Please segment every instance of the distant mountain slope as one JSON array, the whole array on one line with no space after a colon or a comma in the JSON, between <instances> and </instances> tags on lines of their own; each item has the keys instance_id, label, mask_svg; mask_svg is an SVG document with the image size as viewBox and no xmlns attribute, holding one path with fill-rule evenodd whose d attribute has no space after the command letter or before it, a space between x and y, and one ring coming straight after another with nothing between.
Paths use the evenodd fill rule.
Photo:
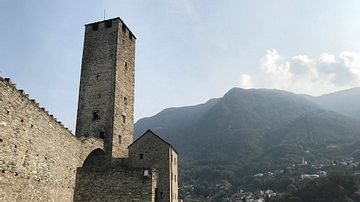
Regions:
<instances>
[{"instance_id":1,"label":"distant mountain slope","mask_svg":"<svg viewBox=\"0 0 360 202\"><path fill-rule=\"evenodd\" d=\"M295 94L283 91L262 89L258 90L245 90L236 88L231 90L198 121L189 132L176 139L176 144L178 144L187 151L192 151L188 154L194 157L205 159L210 147L214 156L225 156L230 160L234 158L246 158L256 157L260 155L268 149L277 145L286 143L291 144L298 144L304 147L315 148L323 147L328 144L343 143L347 143L360 138L360 123L340 114L326 111L320 108L315 104Z\"/></svg>"},{"instance_id":2,"label":"distant mountain slope","mask_svg":"<svg viewBox=\"0 0 360 202\"><path fill-rule=\"evenodd\" d=\"M360 120L360 87L356 87L358 88L354 88L346 90L336 92L316 97L317 96L301 95L304 97L310 100L324 108L328 110L334 111L356 119Z\"/></svg>"},{"instance_id":3,"label":"distant mountain slope","mask_svg":"<svg viewBox=\"0 0 360 202\"><path fill-rule=\"evenodd\" d=\"M136 139L149 129L150 129L158 135L166 140L168 135L172 135L172 134L180 132L185 129L196 123L199 118L212 107L218 102L219 98L214 98L216 99L211 99L205 103L193 106L182 107L176 108L169 108L165 109L159 113L151 117L141 119L135 123L134 130L134 139Z\"/></svg>"},{"instance_id":4,"label":"distant mountain slope","mask_svg":"<svg viewBox=\"0 0 360 202\"><path fill-rule=\"evenodd\" d=\"M360 121L356 120L335 112L327 111L302 96L279 90L255 89L246 90L234 87L221 98L210 101L204 104L188 107L166 109L153 117L142 119L135 124L135 134L140 135L141 131L145 131L149 128L174 146L183 158L192 159L200 165L215 165L240 164L245 161L273 161L284 162L297 159L302 155L311 155L312 151L326 148L330 145L348 144L360 139Z\"/></svg>"},{"instance_id":5,"label":"distant mountain slope","mask_svg":"<svg viewBox=\"0 0 360 202\"><path fill-rule=\"evenodd\" d=\"M355 96L343 94L326 95L319 98L313 98L319 102L312 101L312 97L294 94L289 92L277 90L257 89L246 90L234 87L221 98L211 100L204 104L188 107L166 109L154 116L139 120L135 125L135 132L136 138L149 128L172 145L179 153L179 182L183 184L194 185L195 190L207 190L210 185L214 186L224 180L228 182L238 190L248 184L250 188L258 179L253 176L257 173L265 173L290 167L297 170L287 172L278 182L292 175L298 177L303 170L311 166L293 166L299 164L301 159L305 159L309 165L327 164L352 157L360 160L360 120L355 119L333 111L329 111L321 105L332 103L334 108L344 102L353 106L355 112L356 106L347 99L359 99ZM276 180L271 177L265 177L263 184ZM334 99L336 102L325 99Z\"/></svg>"}]
</instances>

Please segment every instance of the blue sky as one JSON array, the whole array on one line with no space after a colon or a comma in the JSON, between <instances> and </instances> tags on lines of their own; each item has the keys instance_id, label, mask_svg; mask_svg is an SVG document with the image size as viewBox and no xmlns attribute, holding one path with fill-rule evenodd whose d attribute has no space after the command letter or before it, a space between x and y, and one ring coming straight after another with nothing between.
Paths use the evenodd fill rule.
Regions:
<instances>
[{"instance_id":1,"label":"blue sky","mask_svg":"<svg viewBox=\"0 0 360 202\"><path fill-rule=\"evenodd\" d=\"M219 1L199 0L149 1L139 0L125 1L121 0L107 1L81 0L75 1L17 0L0 0L0 73L2 77L10 77L19 89L23 89L32 97L69 128L73 130L75 125L84 30L84 24L104 20L104 9L106 19L120 17L137 37L136 48L135 119L152 116L166 108L193 105L205 102L211 98L222 96L233 87L252 88L272 88L313 95L319 95L359 86L360 80L360 1L341 1L279 0L275 1L239 0Z\"/></svg>"}]
</instances>

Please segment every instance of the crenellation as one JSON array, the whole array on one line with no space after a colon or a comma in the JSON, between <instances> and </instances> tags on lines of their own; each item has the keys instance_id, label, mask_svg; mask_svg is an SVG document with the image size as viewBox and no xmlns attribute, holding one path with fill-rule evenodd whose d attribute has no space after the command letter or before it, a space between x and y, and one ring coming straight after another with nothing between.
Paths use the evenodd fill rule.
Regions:
<instances>
[{"instance_id":1,"label":"crenellation","mask_svg":"<svg viewBox=\"0 0 360 202\"><path fill-rule=\"evenodd\" d=\"M5 78L5 81L9 83L10 84L12 84L12 82L10 78Z\"/></svg>"}]
</instances>

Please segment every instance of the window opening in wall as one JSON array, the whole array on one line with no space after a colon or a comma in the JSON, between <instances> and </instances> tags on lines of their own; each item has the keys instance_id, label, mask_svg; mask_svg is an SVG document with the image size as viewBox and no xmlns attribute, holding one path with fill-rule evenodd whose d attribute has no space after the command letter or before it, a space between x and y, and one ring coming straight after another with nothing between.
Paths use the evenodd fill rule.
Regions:
<instances>
[{"instance_id":1,"label":"window opening in wall","mask_svg":"<svg viewBox=\"0 0 360 202\"><path fill-rule=\"evenodd\" d=\"M0 139L0 143L4 142L3 141L3 139Z\"/></svg>"},{"instance_id":2,"label":"window opening in wall","mask_svg":"<svg viewBox=\"0 0 360 202\"><path fill-rule=\"evenodd\" d=\"M143 159L144 155L142 154L140 154L140 159Z\"/></svg>"},{"instance_id":3,"label":"window opening in wall","mask_svg":"<svg viewBox=\"0 0 360 202\"><path fill-rule=\"evenodd\" d=\"M124 115L122 115L122 120L125 125L126 122L126 116Z\"/></svg>"},{"instance_id":4,"label":"window opening in wall","mask_svg":"<svg viewBox=\"0 0 360 202\"><path fill-rule=\"evenodd\" d=\"M109 20L105 21L106 28L108 28L112 27L112 20Z\"/></svg>"},{"instance_id":5,"label":"window opening in wall","mask_svg":"<svg viewBox=\"0 0 360 202\"><path fill-rule=\"evenodd\" d=\"M126 70L128 69L127 62L124 62L125 71Z\"/></svg>"},{"instance_id":6,"label":"window opening in wall","mask_svg":"<svg viewBox=\"0 0 360 202\"><path fill-rule=\"evenodd\" d=\"M126 32L126 26L123 22L122 26L122 30L125 34Z\"/></svg>"},{"instance_id":7,"label":"window opening in wall","mask_svg":"<svg viewBox=\"0 0 360 202\"><path fill-rule=\"evenodd\" d=\"M128 103L128 101L126 97L124 97L124 104L127 105Z\"/></svg>"},{"instance_id":8,"label":"window opening in wall","mask_svg":"<svg viewBox=\"0 0 360 202\"><path fill-rule=\"evenodd\" d=\"M160 193L161 199L163 199L163 192Z\"/></svg>"},{"instance_id":9,"label":"window opening in wall","mask_svg":"<svg viewBox=\"0 0 360 202\"><path fill-rule=\"evenodd\" d=\"M99 75L97 75L96 77L97 81L99 79Z\"/></svg>"},{"instance_id":10,"label":"window opening in wall","mask_svg":"<svg viewBox=\"0 0 360 202\"><path fill-rule=\"evenodd\" d=\"M99 26L99 24L97 23L93 24L92 25L92 30L94 31L98 30Z\"/></svg>"},{"instance_id":11,"label":"window opening in wall","mask_svg":"<svg viewBox=\"0 0 360 202\"><path fill-rule=\"evenodd\" d=\"M118 143L121 144L122 139L120 138L122 138L120 134L118 137Z\"/></svg>"},{"instance_id":12,"label":"window opening in wall","mask_svg":"<svg viewBox=\"0 0 360 202\"><path fill-rule=\"evenodd\" d=\"M100 119L99 112L93 112L93 120L97 120Z\"/></svg>"},{"instance_id":13,"label":"window opening in wall","mask_svg":"<svg viewBox=\"0 0 360 202\"><path fill-rule=\"evenodd\" d=\"M101 130L99 137L102 139L104 139L105 133L102 131Z\"/></svg>"},{"instance_id":14,"label":"window opening in wall","mask_svg":"<svg viewBox=\"0 0 360 202\"><path fill-rule=\"evenodd\" d=\"M101 98L101 94L99 92L98 94L98 98Z\"/></svg>"},{"instance_id":15,"label":"window opening in wall","mask_svg":"<svg viewBox=\"0 0 360 202\"><path fill-rule=\"evenodd\" d=\"M131 32L129 32L129 38L132 42L132 37L133 39Z\"/></svg>"}]
</instances>

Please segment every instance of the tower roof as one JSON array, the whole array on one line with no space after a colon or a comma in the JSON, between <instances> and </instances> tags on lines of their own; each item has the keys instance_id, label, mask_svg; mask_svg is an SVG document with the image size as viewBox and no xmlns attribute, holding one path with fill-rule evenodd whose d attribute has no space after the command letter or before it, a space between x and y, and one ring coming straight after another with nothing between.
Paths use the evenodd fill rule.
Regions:
<instances>
[{"instance_id":1,"label":"tower roof","mask_svg":"<svg viewBox=\"0 0 360 202\"><path fill-rule=\"evenodd\" d=\"M116 20L121 21L121 23L125 25L128 30L136 40L136 37L133 33L124 22L120 17L116 17L114 18L104 20L91 23L87 24L84 25L86 26L90 26L94 24L103 23L101 22Z\"/></svg>"}]
</instances>

